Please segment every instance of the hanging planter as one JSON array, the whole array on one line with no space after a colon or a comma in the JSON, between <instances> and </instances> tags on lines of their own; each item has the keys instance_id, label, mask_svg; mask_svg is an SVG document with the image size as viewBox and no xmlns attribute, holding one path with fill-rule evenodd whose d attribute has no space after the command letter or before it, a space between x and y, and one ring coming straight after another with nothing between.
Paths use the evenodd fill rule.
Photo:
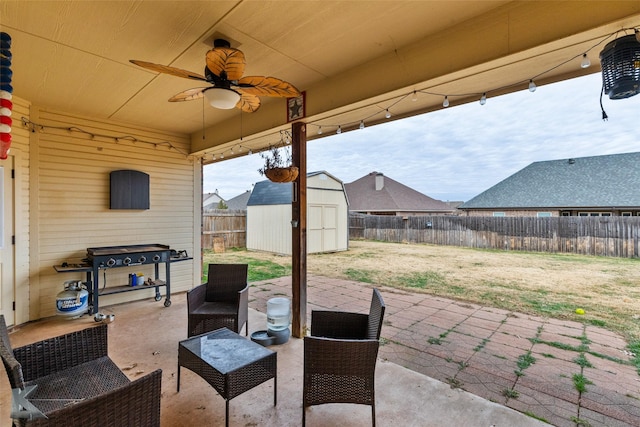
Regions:
<instances>
[{"instance_id":1,"label":"hanging planter","mask_svg":"<svg viewBox=\"0 0 640 427\"><path fill-rule=\"evenodd\" d=\"M292 165L292 159L291 154L288 148L284 147L282 148L272 147L266 152L261 153L261 157L265 160L265 165L257 171L262 175L266 176L270 181L278 183L292 182L297 178L299 172L298 167Z\"/></svg>"},{"instance_id":2,"label":"hanging planter","mask_svg":"<svg viewBox=\"0 0 640 427\"><path fill-rule=\"evenodd\" d=\"M294 181L297 177L299 172L297 167L293 166L278 168L273 168L265 170L265 175L270 181L279 183L290 182Z\"/></svg>"}]
</instances>

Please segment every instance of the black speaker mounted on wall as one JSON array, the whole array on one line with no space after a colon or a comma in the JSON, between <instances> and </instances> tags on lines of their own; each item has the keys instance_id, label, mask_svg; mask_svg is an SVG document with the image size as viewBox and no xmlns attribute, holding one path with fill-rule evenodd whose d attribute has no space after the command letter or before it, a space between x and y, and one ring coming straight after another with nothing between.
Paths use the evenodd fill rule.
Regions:
<instances>
[{"instance_id":1,"label":"black speaker mounted on wall","mask_svg":"<svg viewBox=\"0 0 640 427\"><path fill-rule=\"evenodd\" d=\"M117 170L110 173L110 209L122 209L145 210L150 208L149 195L149 175L140 171L130 170Z\"/></svg>"}]
</instances>

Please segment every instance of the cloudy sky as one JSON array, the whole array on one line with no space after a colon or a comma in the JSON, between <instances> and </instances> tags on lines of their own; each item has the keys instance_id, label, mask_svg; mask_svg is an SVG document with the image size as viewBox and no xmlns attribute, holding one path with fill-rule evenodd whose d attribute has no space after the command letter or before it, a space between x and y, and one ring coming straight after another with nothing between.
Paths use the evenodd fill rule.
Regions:
<instances>
[{"instance_id":1,"label":"cloudy sky","mask_svg":"<svg viewBox=\"0 0 640 427\"><path fill-rule=\"evenodd\" d=\"M484 106L476 102L456 107L451 107L423 115L318 139L308 142L308 171L325 170L347 184L375 170L432 198L448 201L467 201L533 162L540 161L640 151L640 95L626 99L613 101L604 96L603 105L610 119L602 121L599 103L601 76L597 73L585 77L539 87L532 93L526 89L507 95L488 99ZM262 166L262 158L257 154L214 164L204 167L204 192L217 192L226 200L252 189L254 183L265 179L256 171Z\"/></svg>"}]
</instances>

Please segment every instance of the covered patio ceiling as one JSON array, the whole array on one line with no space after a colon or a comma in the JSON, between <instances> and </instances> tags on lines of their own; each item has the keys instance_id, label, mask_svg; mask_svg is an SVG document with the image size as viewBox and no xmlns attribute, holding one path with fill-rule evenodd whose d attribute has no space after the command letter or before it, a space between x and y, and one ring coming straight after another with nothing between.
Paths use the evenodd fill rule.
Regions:
<instances>
[{"instance_id":1,"label":"covered patio ceiling","mask_svg":"<svg viewBox=\"0 0 640 427\"><path fill-rule=\"evenodd\" d=\"M244 75L271 75L290 82L306 94L306 118L309 140L335 133L338 125L345 131L358 128L361 121L367 126L442 108L443 95L449 95L450 105L476 101L486 92L488 97L526 89L531 78L538 85L600 71L598 55L606 43L625 33L617 31L640 26L640 1L625 1L345 1L32 1L4 0L0 6L1 29L12 37L14 94L39 107L191 135L191 153L209 164L223 152L227 158L259 151L279 141L278 131L289 128L284 99L262 97L262 106L256 113L214 109L199 100L172 104L166 99L187 89L203 85L199 82L149 71L129 63L130 58L181 68L203 74L206 53L214 38L223 37L245 53L248 62ZM588 53L592 66L586 69L579 67L583 53Z\"/></svg>"}]
</instances>

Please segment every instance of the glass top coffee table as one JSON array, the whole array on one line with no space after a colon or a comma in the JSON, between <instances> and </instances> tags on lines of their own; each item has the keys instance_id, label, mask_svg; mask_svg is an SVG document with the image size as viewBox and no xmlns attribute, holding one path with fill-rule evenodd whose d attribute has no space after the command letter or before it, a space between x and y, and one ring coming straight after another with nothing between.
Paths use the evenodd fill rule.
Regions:
<instances>
[{"instance_id":1,"label":"glass top coffee table","mask_svg":"<svg viewBox=\"0 0 640 427\"><path fill-rule=\"evenodd\" d=\"M178 355L178 366L177 391L180 391L180 368L184 367L194 372L210 384L225 400L226 405L225 420L225 426L229 426L229 401L233 398L258 385L272 378L274 379L274 407L277 403L277 353L237 334L226 328L222 328L215 331L192 337L179 342Z\"/></svg>"}]
</instances>

